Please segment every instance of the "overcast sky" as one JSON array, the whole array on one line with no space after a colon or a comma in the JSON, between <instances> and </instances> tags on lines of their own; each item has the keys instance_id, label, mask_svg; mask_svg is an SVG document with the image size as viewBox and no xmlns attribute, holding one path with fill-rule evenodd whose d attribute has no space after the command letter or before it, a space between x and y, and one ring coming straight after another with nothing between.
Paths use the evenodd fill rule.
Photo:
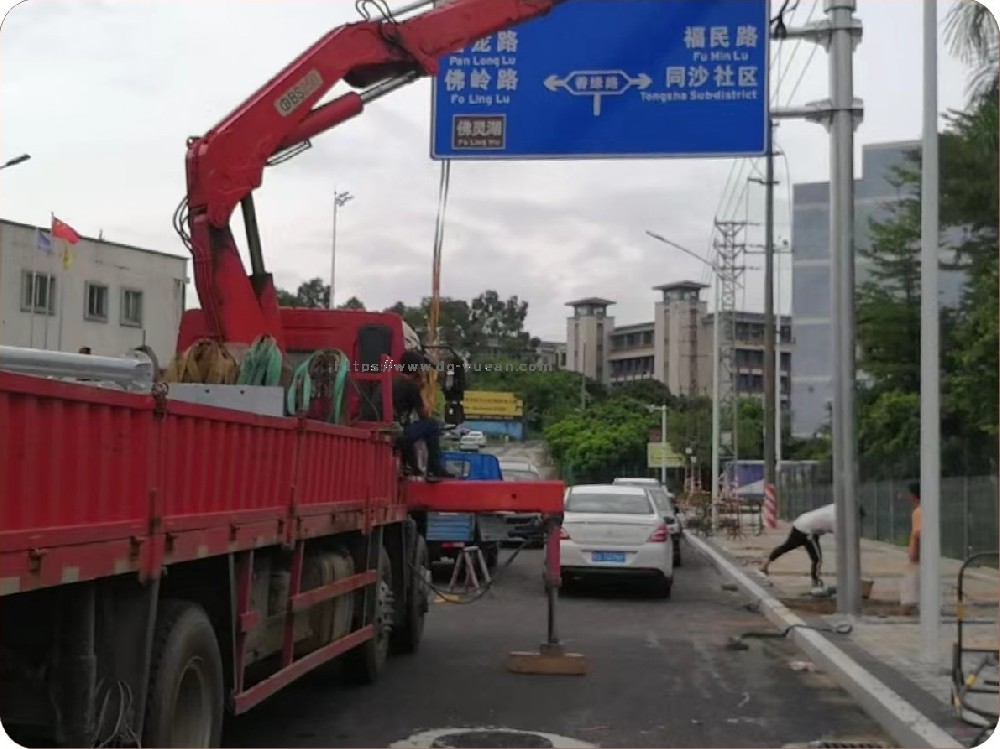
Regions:
<instances>
[{"instance_id":1,"label":"overcast sky","mask_svg":"<svg viewBox=\"0 0 1000 749\"><path fill-rule=\"evenodd\" d=\"M8 12L0 32L0 161L27 151L32 161L0 173L0 211L6 219L46 225L51 211L85 234L185 255L171 227L171 216L184 191L185 138L204 132L330 28L357 19L353 1L340 0L27 0ZM487 288L530 301L529 328L544 339L565 340L565 301L592 294L618 300L614 313L621 324L652 319L653 285L686 279L709 280L699 262L645 237L649 228L697 251L708 251L712 223L733 165L732 160L612 162L454 163L441 292L466 300ZM429 293L439 166L428 157L430 88L426 80L375 103L357 119L314 140L312 151L267 172L256 198L266 260L280 286L293 288L308 277L328 278L334 186L358 196L339 214L337 299L357 294L369 307L384 307L399 299L412 303ZM865 36L855 60L856 94L865 100L865 119L857 137L859 170L861 145L920 137L921 79L921 0L858 0ZM828 175L828 137L817 124L785 122L775 137L788 156L792 182L826 180ZM965 69L941 47L940 109L960 107L964 100ZM791 104L827 97L827 55L818 50ZM782 68L789 68L778 101L784 106L813 46L783 43ZM778 238L788 236L786 163L779 161ZM748 277L746 306L760 307L760 274ZM747 195L752 218L762 215L763 189L756 185ZM803 23L817 2L802 0L792 23ZM788 309L789 272L785 273L782 307ZM942 20L952 2L940 2ZM812 20L823 18L821 0Z\"/></svg>"}]
</instances>

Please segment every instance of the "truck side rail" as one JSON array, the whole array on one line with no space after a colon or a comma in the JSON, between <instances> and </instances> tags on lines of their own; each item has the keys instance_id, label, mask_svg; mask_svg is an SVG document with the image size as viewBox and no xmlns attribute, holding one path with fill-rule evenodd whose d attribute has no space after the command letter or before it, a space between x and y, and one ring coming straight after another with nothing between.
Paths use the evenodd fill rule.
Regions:
<instances>
[{"instance_id":1,"label":"truck side rail","mask_svg":"<svg viewBox=\"0 0 1000 749\"><path fill-rule=\"evenodd\" d=\"M169 400L161 394L133 394L0 371L0 474L5 492L0 507L0 595L128 573L147 579L158 577L165 565L272 544L291 545L300 538L358 530L404 519L408 510L398 495L396 460L390 440L376 429L334 426L302 419L270 417Z\"/></svg>"}]
</instances>

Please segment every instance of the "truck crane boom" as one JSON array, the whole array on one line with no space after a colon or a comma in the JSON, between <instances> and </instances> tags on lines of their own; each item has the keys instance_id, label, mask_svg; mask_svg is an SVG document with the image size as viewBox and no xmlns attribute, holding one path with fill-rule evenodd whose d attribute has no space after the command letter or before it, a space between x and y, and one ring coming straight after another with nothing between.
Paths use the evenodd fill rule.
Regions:
<instances>
[{"instance_id":1,"label":"truck crane boom","mask_svg":"<svg viewBox=\"0 0 1000 749\"><path fill-rule=\"evenodd\" d=\"M438 59L483 37L544 15L564 0L451 0L402 21L398 16L435 2L424 0L395 13L387 11L383 20L367 20L341 26L326 34L208 132L189 140L186 161L187 196L175 217L175 226L193 255L195 284L211 337L225 343L247 344L266 333L282 344L282 332L273 280L265 270L252 193L261 184L264 168L290 155L313 137L360 114L367 103L438 70ZM229 221L238 203L242 208L250 262L250 276L245 271ZM340 80L363 91L346 93L321 106L317 103Z\"/></svg>"}]
</instances>

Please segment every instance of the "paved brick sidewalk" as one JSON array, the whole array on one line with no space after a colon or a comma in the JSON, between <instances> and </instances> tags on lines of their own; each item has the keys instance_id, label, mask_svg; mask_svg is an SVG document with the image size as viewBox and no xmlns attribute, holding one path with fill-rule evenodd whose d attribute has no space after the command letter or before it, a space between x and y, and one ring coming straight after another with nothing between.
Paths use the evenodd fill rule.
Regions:
<instances>
[{"instance_id":1,"label":"paved brick sidewalk","mask_svg":"<svg viewBox=\"0 0 1000 749\"><path fill-rule=\"evenodd\" d=\"M930 665L923 659L918 617L903 616L898 604L902 575L907 565L906 549L885 543L861 539L861 575L874 581L872 592L850 636L851 641L878 661L893 669L942 704L945 709L951 710L951 687L950 672L953 644L956 638L955 609L958 573L961 561L942 559L942 607L943 623L938 666ZM835 613L835 601L810 597L809 557L803 548L790 552L772 564L767 578L757 571L772 548L780 544L788 533L789 524L780 522L778 528L757 534L756 529L745 526L740 536L732 537L723 531L709 539L757 579L770 586L777 598L802 615L823 616ZM966 624L965 629L966 647L998 648L998 601L1000 597L1000 574L996 569L980 567L968 570L965 577ZM828 535L821 542L823 558L821 576L827 585L835 585L837 574L836 541ZM990 707L995 710L997 698L992 696Z\"/></svg>"}]
</instances>

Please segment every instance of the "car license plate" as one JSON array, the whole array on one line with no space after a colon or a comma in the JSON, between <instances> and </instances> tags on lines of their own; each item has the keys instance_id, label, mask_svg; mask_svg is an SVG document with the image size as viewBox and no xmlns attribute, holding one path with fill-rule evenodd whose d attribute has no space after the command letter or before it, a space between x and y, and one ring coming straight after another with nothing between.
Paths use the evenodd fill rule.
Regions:
<instances>
[{"instance_id":1,"label":"car license plate","mask_svg":"<svg viewBox=\"0 0 1000 749\"><path fill-rule=\"evenodd\" d=\"M626 556L625 552L614 552L605 551L601 552L592 552L592 561L595 563L599 563L603 562L608 563L624 563L626 560Z\"/></svg>"}]
</instances>

